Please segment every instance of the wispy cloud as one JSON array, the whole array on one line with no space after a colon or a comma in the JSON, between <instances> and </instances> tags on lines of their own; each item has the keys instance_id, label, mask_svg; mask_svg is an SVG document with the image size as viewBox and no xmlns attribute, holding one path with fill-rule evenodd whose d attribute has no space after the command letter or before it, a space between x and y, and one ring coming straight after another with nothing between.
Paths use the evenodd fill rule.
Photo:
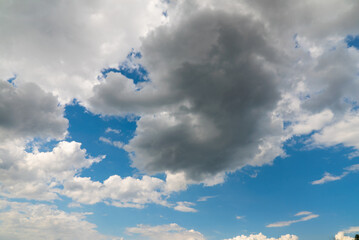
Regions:
<instances>
[{"instance_id":1,"label":"wispy cloud","mask_svg":"<svg viewBox=\"0 0 359 240\"><path fill-rule=\"evenodd\" d=\"M306 221L319 217L319 215L315 214L314 214L311 212L305 211L301 211L303 212L299 212L293 216L304 216L299 219L295 220L283 221L273 223L266 226L267 227L281 227L288 226L294 223L302 222Z\"/></svg>"},{"instance_id":2,"label":"wispy cloud","mask_svg":"<svg viewBox=\"0 0 359 240\"><path fill-rule=\"evenodd\" d=\"M177 202L177 206L174 207L175 210L183 212L197 212L197 210L191 207L195 205L194 203L190 202L182 201L184 202Z\"/></svg>"},{"instance_id":3,"label":"wispy cloud","mask_svg":"<svg viewBox=\"0 0 359 240\"><path fill-rule=\"evenodd\" d=\"M111 128L107 128L105 131L105 133L112 133L119 134L122 132L119 130Z\"/></svg>"},{"instance_id":4,"label":"wispy cloud","mask_svg":"<svg viewBox=\"0 0 359 240\"><path fill-rule=\"evenodd\" d=\"M343 169L345 170L344 171L341 175L337 176L331 174L327 172L326 172L322 178L311 182L312 185L324 184L324 183L341 180L343 178L349 174L354 172L358 172L359 170L359 164L355 164Z\"/></svg>"},{"instance_id":5,"label":"wispy cloud","mask_svg":"<svg viewBox=\"0 0 359 240\"><path fill-rule=\"evenodd\" d=\"M215 196L205 196L198 198L198 200L196 201L200 202L204 202L208 200L209 199L217 197Z\"/></svg>"},{"instance_id":6,"label":"wispy cloud","mask_svg":"<svg viewBox=\"0 0 359 240\"><path fill-rule=\"evenodd\" d=\"M103 137L100 137L99 139L100 141L108 144L119 148L123 148L124 145L125 144L120 141L112 141L111 139Z\"/></svg>"}]
</instances>

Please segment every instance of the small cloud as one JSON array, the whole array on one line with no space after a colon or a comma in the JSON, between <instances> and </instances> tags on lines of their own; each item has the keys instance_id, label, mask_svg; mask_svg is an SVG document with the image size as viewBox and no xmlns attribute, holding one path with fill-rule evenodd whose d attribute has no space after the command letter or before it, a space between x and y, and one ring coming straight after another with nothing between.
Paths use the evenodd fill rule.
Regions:
<instances>
[{"instance_id":1,"label":"small cloud","mask_svg":"<svg viewBox=\"0 0 359 240\"><path fill-rule=\"evenodd\" d=\"M244 216L236 216L236 219L239 220L244 218Z\"/></svg>"},{"instance_id":2,"label":"small cloud","mask_svg":"<svg viewBox=\"0 0 359 240\"><path fill-rule=\"evenodd\" d=\"M105 131L105 133L112 133L119 134L122 132L119 130L111 128L107 128Z\"/></svg>"},{"instance_id":3,"label":"small cloud","mask_svg":"<svg viewBox=\"0 0 359 240\"><path fill-rule=\"evenodd\" d=\"M316 180L310 183L313 185L317 185L322 184L329 182L340 180L348 174L349 173L345 172L342 175L338 176L330 175L332 174L326 172L322 178L318 180Z\"/></svg>"},{"instance_id":4,"label":"small cloud","mask_svg":"<svg viewBox=\"0 0 359 240\"><path fill-rule=\"evenodd\" d=\"M313 214L311 212L307 211L303 211L302 212L298 212L298 213L294 215L296 216L300 216Z\"/></svg>"},{"instance_id":5,"label":"small cloud","mask_svg":"<svg viewBox=\"0 0 359 240\"><path fill-rule=\"evenodd\" d=\"M83 206L79 203L75 202L72 202L67 205L69 208L79 208Z\"/></svg>"},{"instance_id":6,"label":"small cloud","mask_svg":"<svg viewBox=\"0 0 359 240\"><path fill-rule=\"evenodd\" d=\"M242 235L229 239L223 239L226 240L297 240L299 239L298 236L294 235L290 235L290 234L283 235L278 238L270 238L266 236L261 233L257 234L252 234L248 236L244 235Z\"/></svg>"},{"instance_id":7,"label":"small cloud","mask_svg":"<svg viewBox=\"0 0 359 240\"><path fill-rule=\"evenodd\" d=\"M109 139L104 137L100 137L99 139L100 141L108 144L112 144L112 141Z\"/></svg>"},{"instance_id":8,"label":"small cloud","mask_svg":"<svg viewBox=\"0 0 359 240\"><path fill-rule=\"evenodd\" d=\"M184 201L182 202L177 202L177 206L174 207L175 210L183 212L196 212L198 211L190 206L194 206L196 204L189 202Z\"/></svg>"},{"instance_id":9,"label":"small cloud","mask_svg":"<svg viewBox=\"0 0 359 240\"><path fill-rule=\"evenodd\" d=\"M113 141L108 138L102 137L99 138L100 141L110 145L114 146L118 148L122 148L124 147L124 143L120 141Z\"/></svg>"},{"instance_id":10,"label":"small cloud","mask_svg":"<svg viewBox=\"0 0 359 240\"><path fill-rule=\"evenodd\" d=\"M359 164L355 164L348 167L344 168L345 171L340 175L339 176L335 176L331 174L326 172L322 178L318 180L316 180L310 183L313 185L323 184L329 182L340 180L346 176L350 173L359 172Z\"/></svg>"},{"instance_id":11,"label":"small cloud","mask_svg":"<svg viewBox=\"0 0 359 240\"><path fill-rule=\"evenodd\" d=\"M204 202L208 200L209 199L217 197L215 196L205 196L198 198L198 200L196 201L200 202Z\"/></svg>"},{"instance_id":12,"label":"small cloud","mask_svg":"<svg viewBox=\"0 0 359 240\"><path fill-rule=\"evenodd\" d=\"M283 221L270 224L265 227L269 227L267 228L275 227L280 227L289 226L294 223L302 222L306 221L319 217L319 215L311 213L312 212L305 211L301 211L303 212L299 212L293 216L303 216L302 218L295 220Z\"/></svg>"}]
</instances>

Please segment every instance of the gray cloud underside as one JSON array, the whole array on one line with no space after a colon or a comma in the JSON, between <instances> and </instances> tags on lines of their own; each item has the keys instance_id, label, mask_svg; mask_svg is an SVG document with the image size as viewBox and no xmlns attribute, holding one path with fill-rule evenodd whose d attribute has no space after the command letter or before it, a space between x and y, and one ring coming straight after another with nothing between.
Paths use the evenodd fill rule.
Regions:
<instances>
[{"instance_id":1,"label":"gray cloud underside","mask_svg":"<svg viewBox=\"0 0 359 240\"><path fill-rule=\"evenodd\" d=\"M57 98L50 93L46 93L35 84L31 83L26 83L16 87L5 81L0 81L0 141L9 140L20 138L46 137L59 138L63 137L68 126L68 120L63 117L63 108L58 106Z\"/></svg>"},{"instance_id":2,"label":"gray cloud underside","mask_svg":"<svg viewBox=\"0 0 359 240\"><path fill-rule=\"evenodd\" d=\"M261 23L250 18L217 11L202 11L188 17L177 25L160 27L149 35L143 42L142 52L144 57L142 62L149 71L152 82L135 86L132 82L117 74L111 74L106 81L95 88L95 95L91 100L92 107L105 113L127 114L132 108L134 113L140 115L136 135L124 149L132 153L133 166L150 173L165 171L180 172L184 170L189 178L199 180L209 175L214 175L222 171L241 167L247 164L257 164L252 161L257 154L261 154L266 137L280 136L282 129L282 125L273 121L271 114L280 98L277 73L272 67L273 63L281 61L277 49L268 42L269 36ZM274 147L274 153L260 163L269 162L281 152L279 142L279 149ZM136 87L141 87L140 91L135 91Z\"/></svg>"}]
</instances>

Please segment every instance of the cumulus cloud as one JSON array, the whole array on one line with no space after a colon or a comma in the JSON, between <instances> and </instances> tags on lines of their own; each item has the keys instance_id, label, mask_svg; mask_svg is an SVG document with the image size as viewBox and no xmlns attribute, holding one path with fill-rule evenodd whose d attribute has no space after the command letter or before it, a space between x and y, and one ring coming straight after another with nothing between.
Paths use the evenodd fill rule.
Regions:
<instances>
[{"instance_id":1,"label":"cumulus cloud","mask_svg":"<svg viewBox=\"0 0 359 240\"><path fill-rule=\"evenodd\" d=\"M58 187L78 173L84 168L88 168L94 163L101 161L103 157L94 158L86 155L86 150L81 149L81 144L77 142L70 142L62 141L57 144L52 151L44 152L40 152L36 150L29 152L25 151L25 146L14 145L13 142L0 146L0 167L0 195L12 198L23 198L39 200L52 200L57 198Z\"/></svg>"},{"instance_id":2,"label":"cumulus cloud","mask_svg":"<svg viewBox=\"0 0 359 240\"><path fill-rule=\"evenodd\" d=\"M96 225L86 221L86 215L92 214L85 212L82 213L78 212L67 213L52 205L12 202L4 200L0 200L0 239L17 240L25 239L32 240L44 239L55 240L59 239L64 240L71 240L75 239L84 240L123 240L123 238L117 237L106 236L100 233L96 229Z\"/></svg>"},{"instance_id":3,"label":"cumulus cloud","mask_svg":"<svg viewBox=\"0 0 359 240\"><path fill-rule=\"evenodd\" d=\"M123 0L119 1L107 0L99 2L93 1L64 2L57 0L50 3L45 0L41 0L31 3L23 3L5 0L0 10L0 29L2 37L0 41L0 79L6 79L11 78L15 72L17 76L16 82L34 82L47 91L57 94L62 102L68 102L75 98L82 100L90 95L93 86L97 81L97 77L103 68L115 67L124 60L129 52L140 45L140 36L144 36L151 29L167 20L162 13L166 8L166 1L152 0L144 2L140 0Z\"/></svg>"},{"instance_id":4,"label":"cumulus cloud","mask_svg":"<svg viewBox=\"0 0 359 240\"><path fill-rule=\"evenodd\" d=\"M170 239L177 240L205 240L205 238L201 233L196 231L192 229L188 230L174 223L171 224L155 226L139 225L136 227L128 228L126 229L127 233L132 235L133 234L140 235L141 239L154 240L166 240Z\"/></svg>"},{"instance_id":5,"label":"cumulus cloud","mask_svg":"<svg viewBox=\"0 0 359 240\"><path fill-rule=\"evenodd\" d=\"M346 235L345 234L355 233L359 232L359 226L352 226L354 227L350 227L350 228L343 231L338 232L335 236L335 240L354 240L354 238Z\"/></svg>"},{"instance_id":6,"label":"cumulus cloud","mask_svg":"<svg viewBox=\"0 0 359 240\"><path fill-rule=\"evenodd\" d=\"M281 53L272 43L264 25L249 16L235 15L221 11L205 9L196 11L185 18L154 30L143 40L141 51L143 55L141 62L149 72L150 82L136 84L117 73L109 74L106 80L94 88L95 95L90 100L91 110L105 114L124 114L133 113L142 116L137 123L136 136L123 148L131 153L132 166L150 174L168 171L173 173L185 172L188 179L200 181L226 171L232 171L247 165L260 165L271 162L275 157L283 153L281 148L282 138L282 124L272 113L280 97L278 76L274 64L283 61Z\"/></svg>"},{"instance_id":7,"label":"cumulus cloud","mask_svg":"<svg viewBox=\"0 0 359 240\"><path fill-rule=\"evenodd\" d=\"M264 235L261 233L257 234L252 234L248 236L242 235L229 239L224 239L227 240L298 240L299 238L297 236L288 234L282 236L278 238L268 238Z\"/></svg>"},{"instance_id":8,"label":"cumulus cloud","mask_svg":"<svg viewBox=\"0 0 359 240\"><path fill-rule=\"evenodd\" d=\"M312 212L304 211L303 211L296 214L294 215L297 216L304 216L300 218L301 219L286 221L276 222L268 225L265 227L270 227L268 228L275 227L280 227L289 226L294 223L302 222L306 221L319 217L319 215L311 213Z\"/></svg>"},{"instance_id":9,"label":"cumulus cloud","mask_svg":"<svg viewBox=\"0 0 359 240\"><path fill-rule=\"evenodd\" d=\"M15 86L6 81L0 80L0 140L1 142L9 140L20 139L31 139L35 137L42 138L57 138L61 139L65 136L68 125L68 120L63 117L63 107L59 106L57 98L50 93L46 93L37 85L33 83L26 83Z\"/></svg>"}]
</instances>

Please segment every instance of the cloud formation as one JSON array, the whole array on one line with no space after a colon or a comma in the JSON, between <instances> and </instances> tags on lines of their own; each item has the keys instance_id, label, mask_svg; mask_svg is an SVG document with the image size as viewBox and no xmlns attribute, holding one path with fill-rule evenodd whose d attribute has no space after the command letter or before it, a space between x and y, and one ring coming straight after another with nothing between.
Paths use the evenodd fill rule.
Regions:
<instances>
[{"instance_id":1,"label":"cloud formation","mask_svg":"<svg viewBox=\"0 0 359 240\"><path fill-rule=\"evenodd\" d=\"M166 240L170 239L175 240L205 240L204 236L201 233L194 230L188 230L174 223L171 224L155 226L139 225L136 227L128 228L126 229L127 233L132 234L140 235L141 239L152 240Z\"/></svg>"},{"instance_id":2,"label":"cloud formation","mask_svg":"<svg viewBox=\"0 0 359 240\"><path fill-rule=\"evenodd\" d=\"M303 211L298 213L294 215L297 216L304 216L300 218L301 219L286 221L277 222L267 225L266 227L270 228L275 227L280 227L289 226L294 223L302 222L306 221L319 217L319 215L315 214L312 213L307 211Z\"/></svg>"},{"instance_id":3,"label":"cloud formation","mask_svg":"<svg viewBox=\"0 0 359 240\"><path fill-rule=\"evenodd\" d=\"M44 92L37 84L29 83L20 84L15 86L8 82L0 79L0 142L18 139L28 140L36 137L41 138L57 138L61 139L65 136L68 125L68 120L63 117L63 107L58 105L58 99L53 94Z\"/></svg>"},{"instance_id":4,"label":"cloud formation","mask_svg":"<svg viewBox=\"0 0 359 240\"><path fill-rule=\"evenodd\" d=\"M140 36L144 36L151 29L167 21L162 13L166 8L166 2L159 0L152 0L144 2L140 0L123 0L119 1L107 0L101 2L91 1L65 2L57 0L50 3L45 0L39 0L33 3L22 3L11 1L4 1L0 10L0 28L2 37L0 41L0 79L8 79L17 74L16 83L34 82L46 91L57 94L62 103L71 101L75 98L81 101L90 95L93 86L97 81L97 77L103 68L115 67L126 58L127 54L134 48L138 48L140 44Z\"/></svg>"},{"instance_id":5,"label":"cloud formation","mask_svg":"<svg viewBox=\"0 0 359 240\"><path fill-rule=\"evenodd\" d=\"M86 216L92 213L81 213L79 212L67 213L52 205L12 202L4 200L0 200L0 239L16 240L20 240L24 239L31 240L46 239L51 240L55 240L59 239L64 240L71 240L75 239L82 240L123 240L122 238L103 235L96 230L96 225L86 221Z\"/></svg>"},{"instance_id":6,"label":"cloud formation","mask_svg":"<svg viewBox=\"0 0 359 240\"><path fill-rule=\"evenodd\" d=\"M200 181L226 171L233 171L246 165L262 165L270 162L277 156L283 153L281 148L282 138L282 123L276 119L272 112L280 98L278 77L274 64L282 61L279 50L273 45L269 35L262 23L248 16L235 15L221 11L205 9L196 11L181 21L157 28L143 40L141 51L143 55L141 62L149 72L151 81L135 85L132 81L117 73L110 73L105 81L94 87L95 96L90 100L91 110L105 114L117 114L124 115L132 113L142 116L138 122L135 137L123 148L131 154L132 166L150 174L168 171L175 173L184 171L188 179Z\"/></svg>"},{"instance_id":7,"label":"cloud formation","mask_svg":"<svg viewBox=\"0 0 359 240\"><path fill-rule=\"evenodd\" d=\"M257 234L252 234L248 236L242 235L229 239L224 239L227 240L298 240L299 238L297 236L288 234L280 236L279 238L268 238L264 235L261 233Z\"/></svg>"},{"instance_id":8,"label":"cloud formation","mask_svg":"<svg viewBox=\"0 0 359 240\"><path fill-rule=\"evenodd\" d=\"M359 164L355 164L343 169L345 170L341 175L337 176L335 176L331 174L326 172L322 178L311 182L311 184L315 185L322 184L329 182L340 180L346 176L351 173L358 172L359 170Z\"/></svg>"}]
</instances>

